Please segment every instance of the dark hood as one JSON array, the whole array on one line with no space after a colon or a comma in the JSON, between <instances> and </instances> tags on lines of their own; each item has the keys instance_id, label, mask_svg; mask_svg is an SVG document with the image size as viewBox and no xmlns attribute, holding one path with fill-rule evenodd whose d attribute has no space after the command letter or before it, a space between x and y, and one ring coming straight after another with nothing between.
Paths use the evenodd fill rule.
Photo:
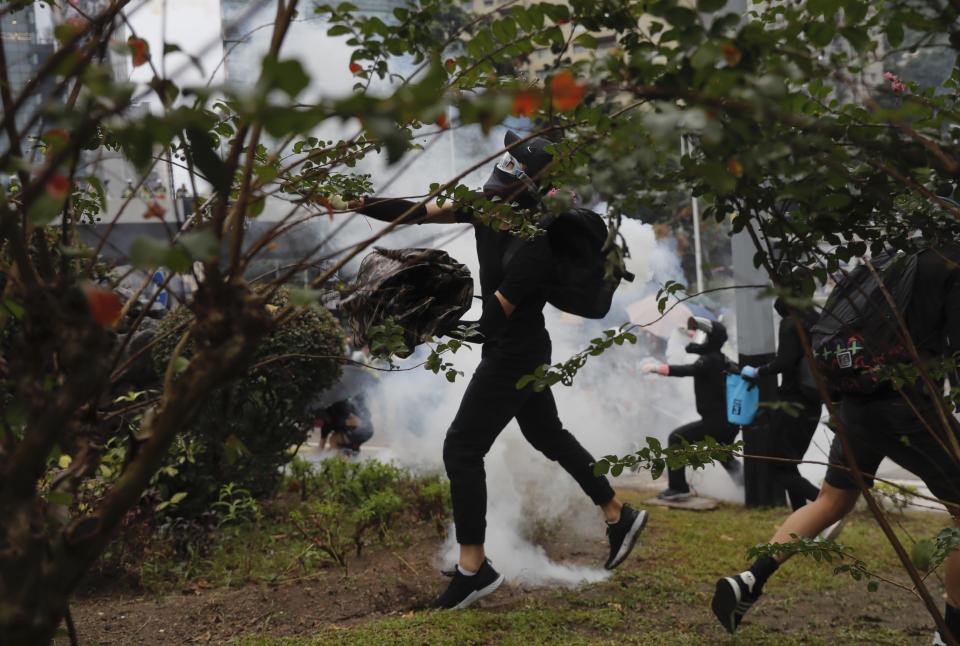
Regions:
<instances>
[{"instance_id":1,"label":"dark hood","mask_svg":"<svg viewBox=\"0 0 960 646\"><path fill-rule=\"evenodd\" d=\"M543 137L534 137L518 145L521 138L517 133L508 130L504 138L504 146L516 160L522 164L526 175L539 187L541 176L552 160L552 154L546 149L554 143ZM534 191L522 181L495 167L482 189L487 198L497 197L508 202L539 202L539 195L531 195Z\"/></svg>"},{"instance_id":2,"label":"dark hood","mask_svg":"<svg viewBox=\"0 0 960 646\"><path fill-rule=\"evenodd\" d=\"M691 343L686 346L686 351L693 354L705 354L715 352L720 352L722 347L728 338L727 332L722 323L701 318L700 317L691 318L692 325L688 325L688 328L701 330L707 333L704 343Z\"/></svg>"}]
</instances>

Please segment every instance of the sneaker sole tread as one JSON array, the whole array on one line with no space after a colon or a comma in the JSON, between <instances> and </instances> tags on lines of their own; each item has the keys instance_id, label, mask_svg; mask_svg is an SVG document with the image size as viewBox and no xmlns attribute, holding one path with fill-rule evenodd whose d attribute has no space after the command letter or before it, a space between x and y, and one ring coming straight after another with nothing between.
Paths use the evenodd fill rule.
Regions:
<instances>
[{"instance_id":1,"label":"sneaker sole tread","mask_svg":"<svg viewBox=\"0 0 960 646\"><path fill-rule=\"evenodd\" d=\"M505 578L501 573L495 581L485 587L470 593L467 597L452 609L466 609L479 600L491 594L497 590L504 581Z\"/></svg>"}]
</instances>

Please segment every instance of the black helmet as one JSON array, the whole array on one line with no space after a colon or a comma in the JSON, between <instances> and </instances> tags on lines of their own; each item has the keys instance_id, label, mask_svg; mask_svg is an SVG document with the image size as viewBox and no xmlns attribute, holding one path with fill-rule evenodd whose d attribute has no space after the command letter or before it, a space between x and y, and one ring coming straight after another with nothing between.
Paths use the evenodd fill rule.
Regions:
<instances>
[{"instance_id":1,"label":"black helmet","mask_svg":"<svg viewBox=\"0 0 960 646\"><path fill-rule=\"evenodd\" d=\"M508 130L504 138L504 146L507 150L494 169L492 174L483 187L484 194L488 197L498 197L512 201L516 201L525 194L538 200L540 179L543 172L552 160L552 155L546 148L554 143L543 137L538 136L519 143L522 138L515 132Z\"/></svg>"}]
</instances>

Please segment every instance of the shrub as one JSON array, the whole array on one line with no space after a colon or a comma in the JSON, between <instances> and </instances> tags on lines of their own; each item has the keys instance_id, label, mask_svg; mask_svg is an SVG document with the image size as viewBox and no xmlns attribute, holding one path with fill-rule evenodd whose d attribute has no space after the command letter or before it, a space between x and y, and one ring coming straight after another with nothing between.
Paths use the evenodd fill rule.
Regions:
<instances>
[{"instance_id":1,"label":"shrub","mask_svg":"<svg viewBox=\"0 0 960 646\"><path fill-rule=\"evenodd\" d=\"M298 315L263 339L249 370L237 380L217 390L200 410L192 425L182 433L171 452L167 468L160 472L157 482L165 499L182 491L189 495L178 504L176 511L181 516L191 517L211 508L218 500L222 486L230 483L257 498L273 493L280 480L280 468L292 459L291 447L298 446L306 439L312 420L310 405L317 395L335 383L340 376L344 337L338 323L325 309L298 309ZM181 308L166 316L158 329L159 342L154 346L153 359L159 375L163 373L180 336L179 332L193 317L189 309ZM281 290L270 303L281 308L289 302L289 295ZM190 357L192 349L188 344L184 356Z\"/></svg>"},{"instance_id":2,"label":"shrub","mask_svg":"<svg viewBox=\"0 0 960 646\"><path fill-rule=\"evenodd\" d=\"M440 532L449 504L449 487L439 476L416 476L396 466L375 461L351 462L335 458L323 461L317 469L299 464L293 485L300 487L308 483L311 494L307 502L290 516L290 520L302 535L339 565L346 566L348 553L351 549L359 556L372 537L380 541L387 539L390 531L405 511L419 522L432 521Z\"/></svg>"}]
</instances>

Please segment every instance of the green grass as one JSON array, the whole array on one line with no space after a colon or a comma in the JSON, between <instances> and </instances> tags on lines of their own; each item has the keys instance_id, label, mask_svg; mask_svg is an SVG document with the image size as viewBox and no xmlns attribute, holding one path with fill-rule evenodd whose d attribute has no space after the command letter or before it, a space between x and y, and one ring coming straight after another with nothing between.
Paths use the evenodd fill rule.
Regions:
<instances>
[{"instance_id":1,"label":"green grass","mask_svg":"<svg viewBox=\"0 0 960 646\"><path fill-rule=\"evenodd\" d=\"M847 575L834 576L832 565L801 558L794 559L768 584L764 600L733 639L717 626L708 609L715 579L747 567L744 552L749 545L766 541L786 515L784 509L752 510L725 507L713 512L699 513L654 509L644 542L636 554L608 581L567 591L538 592L507 608L453 612L422 612L379 618L348 626L332 626L309 638L277 639L262 636L242 638L239 646L318 646L328 644L514 644L528 646L543 644L830 644L929 644L931 623L921 604L907 593L886 585L877 593L868 593L865 581L856 582ZM857 514L845 529L840 541L878 573L906 582L894 552L872 520L867 515ZM945 517L925 514L902 517L901 524L915 538L934 535L946 521ZM861 604L851 615L836 622L835 605L851 601ZM903 528L897 531L907 541Z\"/></svg>"}]
</instances>

